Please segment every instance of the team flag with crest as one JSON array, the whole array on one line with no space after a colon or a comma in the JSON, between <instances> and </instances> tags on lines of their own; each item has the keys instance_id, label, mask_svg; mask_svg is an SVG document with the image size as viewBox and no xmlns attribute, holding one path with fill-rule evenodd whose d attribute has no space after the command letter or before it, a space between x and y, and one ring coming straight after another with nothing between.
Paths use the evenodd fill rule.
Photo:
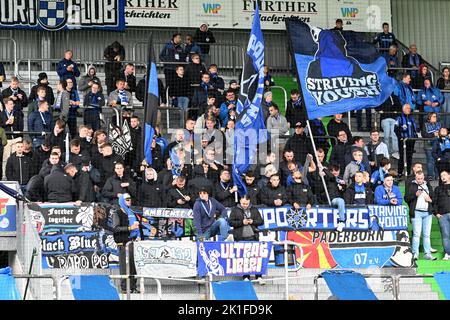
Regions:
<instances>
[{"instance_id":1,"label":"team flag with crest","mask_svg":"<svg viewBox=\"0 0 450 320\"><path fill-rule=\"evenodd\" d=\"M241 196L246 194L247 190L245 184L242 179L242 176L255 161L258 144L264 143L267 139L266 127L264 121L264 117L261 105L264 89L264 52L265 46L260 24L259 10L257 5L255 12L252 28L248 45L244 60L240 94L237 108L238 116L235 128L234 148L233 180L238 189L238 191Z\"/></svg>"},{"instance_id":2,"label":"team flag with crest","mask_svg":"<svg viewBox=\"0 0 450 320\"><path fill-rule=\"evenodd\" d=\"M157 120L158 105L159 99L158 82L158 78L156 66L156 62L154 52L152 35L151 35L148 48L148 59L146 81L146 94L144 98L144 140L144 158L149 165L153 164L151 146L155 132L155 128Z\"/></svg>"},{"instance_id":3,"label":"team flag with crest","mask_svg":"<svg viewBox=\"0 0 450 320\"><path fill-rule=\"evenodd\" d=\"M385 60L378 52L375 45L366 40L363 33L323 29L318 28L297 20L286 20L286 26L289 35L292 53L295 61L299 79L309 119L314 119L345 112L379 106L389 98L396 85L395 80L387 75L387 65Z\"/></svg>"}]
</instances>

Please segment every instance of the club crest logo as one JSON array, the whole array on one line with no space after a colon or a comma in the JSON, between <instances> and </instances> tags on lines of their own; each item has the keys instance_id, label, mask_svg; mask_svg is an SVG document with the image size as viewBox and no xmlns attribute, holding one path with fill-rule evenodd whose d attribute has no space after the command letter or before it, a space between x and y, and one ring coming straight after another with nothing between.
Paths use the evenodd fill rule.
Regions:
<instances>
[{"instance_id":1,"label":"club crest logo","mask_svg":"<svg viewBox=\"0 0 450 320\"><path fill-rule=\"evenodd\" d=\"M307 89L314 98L318 106L322 106L339 101L360 98L375 98L381 94L381 88L379 79L377 74L373 72L363 70L360 64L354 57L350 56L347 50L347 42L340 31L330 30L323 30L319 28L310 26L311 35L313 39L318 45L318 49L313 60L308 67L306 83Z\"/></svg>"},{"instance_id":2,"label":"club crest logo","mask_svg":"<svg viewBox=\"0 0 450 320\"><path fill-rule=\"evenodd\" d=\"M57 30L61 28L66 24L67 20L67 0L40 0L39 3L39 9L38 7L39 12L38 19L40 24L44 29L51 30Z\"/></svg>"}]
</instances>

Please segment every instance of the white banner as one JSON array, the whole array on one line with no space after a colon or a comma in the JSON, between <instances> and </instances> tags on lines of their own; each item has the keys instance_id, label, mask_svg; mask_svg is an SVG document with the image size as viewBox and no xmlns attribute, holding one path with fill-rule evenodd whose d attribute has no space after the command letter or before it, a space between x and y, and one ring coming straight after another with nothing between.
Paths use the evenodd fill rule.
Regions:
<instances>
[{"instance_id":1,"label":"white banner","mask_svg":"<svg viewBox=\"0 0 450 320\"><path fill-rule=\"evenodd\" d=\"M236 29L251 29L256 0L210 0L126 0L125 17L127 26L150 27L181 27L198 28L200 24L205 22L209 24L211 28ZM285 18L297 18L318 27L331 28L335 27L335 20L339 18L343 20L345 29L364 32L376 32L381 31L383 22L391 23L391 7L390 0L321 0L305 1L295 0L285 1L259 0L261 21L261 27L265 30L285 30Z\"/></svg>"},{"instance_id":2,"label":"white banner","mask_svg":"<svg viewBox=\"0 0 450 320\"><path fill-rule=\"evenodd\" d=\"M194 242L170 241L140 241L134 243L134 257L136 269L138 275L165 277L192 277L197 275L197 244Z\"/></svg>"}]
</instances>

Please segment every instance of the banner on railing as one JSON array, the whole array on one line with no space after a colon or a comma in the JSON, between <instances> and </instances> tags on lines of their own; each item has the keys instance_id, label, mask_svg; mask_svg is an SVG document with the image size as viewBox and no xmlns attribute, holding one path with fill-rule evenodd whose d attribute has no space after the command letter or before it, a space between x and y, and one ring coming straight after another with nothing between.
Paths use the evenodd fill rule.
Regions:
<instances>
[{"instance_id":1,"label":"banner on railing","mask_svg":"<svg viewBox=\"0 0 450 320\"><path fill-rule=\"evenodd\" d=\"M0 232L11 232L16 231L16 222L17 204L16 199L2 191L0 191ZM17 182L3 182L6 186L15 190L19 191L20 188Z\"/></svg>"},{"instance_id":2,"label":"banner on railing","mask_svg":"<svg viewBox=\"0 0 450 320\"><path fill-rule=\"evenodd\" d=\"M292 209L292 207L284 206L286 207L268 208L258 208L262 216L265 224L258 229L263 230L336 230L339 216L338 209L330 207L315 207L308 210L304 208L297 210ZM371 229L376 230L380 228L386 230L407 230L408 226L408 212L406 206L383 206L371 205L367 207L353 208L346 208L346 224L343 230L366 230Z\"/></svg>"},{"instance_id":3,"label":"banner on railing","mask_svg":"<svg viewBox=\"0 0 450 320\"><path fill-rule=\"evenodd\" d=\"M32 204L27 204L31 217L39 233L44 232L59 232L62 230L69 232L88 231L92 229L94 214L94 205L90 203L83 203L80 207L72 203L46 203L38 204L34 203Z\"/></svg>"},{"instance_id":4,"label":"banner on railing","mask_svg":"<svg viewBox=\"0 0 450 320\"><path fill-rule=\"evenodd\" d=\"M31 0L13 1L2 0L0 7L0 28L11 28L30 29L56 31L63 29L89 29L112 30L121 31L125 30L125 0Z\"/></svg>"},{"instance_id":5,"label":"banner on railing","mask_svg":"<svg viewBox=\"0 0 450 320\"><path fill-rule=\"evenodd\" d=\"M138 275L162 277L193 277L197 275L197 245L195 242L175 241L155 241L144 241L134 242L134 258L136 270Z\"/></svg>"},{"instance_id":6,"label":"banner on railing","mask_svg":"<svg viewBox=\"0 0 450 320\"><path fill-rule=\"evenodd\" d=\"M125 15L127 26L150 27L183 27L198 28L201 23L208 23L212 28L229 29L250 29L252 24L256 1L252 0L237 1L221 0L210 2L202 0L178 0L156 1L126 0ZM262 29L273 29L284 30L286 18L292 18L325 28L332 28L335 24L335 20L339 18L343 20L345 29L365 32L370 31L381 31L382 22L391 22L391 9L390 0L379 0L339 1L317 0L306 1L302 0L286 1L273 1L263 0L258 2Z\"/></svg>"},{"instance_id":7,"label":"banner on railing","mask_svg":"<svg viewBox=\"0 0 450 320\"><path fill-rule=\"evenodd\" d=\"M97 269L118 268L118 250L112 234L107 234L103 231L96 231L94 232L82 232L70 234L62 234L51 236L41 236L42 258L42 268L67 269Z\"/></svg>"},{"instance_id":8,"label":"banner on railing","mask_svg":"<svg viewBox=\"0 0 450 320\"><path fill-rule=\"evenodd\" d=\"M143 211L145 217L169 218L173 218L192 219L193 217L193 210L191 209L179 208L145 208L144 206Z\"/></svg>"},{"instance_id":9,"label":"banner on railing","mask_svg":"<svg viewBox=\"0 0 450 320\"><path fill-rule=\"evenodd\" d=\"M272 242L198 242L198 275L203 276L210 274L217 276L232 276L255 275L263 275L267 273L267 265L269 261L272 248Z\"/></svg>"},{"instance_id":10,"label":"banner on railing","mask_svg":"<svg viewBox=\"0 0 450 320\"><path fill-rule=\"evenodd\" d=\"M389 231L381 230L375 231L370 230L366 231L345 231L341 232L333 231L314 231L308 232L304 231L288 232L288 240L296 242L302 247L303 255L296 248L296 255L298 262L302 264L304 268L319 268L327 269L340 268L401 267L410 268L414 266L413 256L409 239L408 231Z\"/></svg>"}]
</instances>

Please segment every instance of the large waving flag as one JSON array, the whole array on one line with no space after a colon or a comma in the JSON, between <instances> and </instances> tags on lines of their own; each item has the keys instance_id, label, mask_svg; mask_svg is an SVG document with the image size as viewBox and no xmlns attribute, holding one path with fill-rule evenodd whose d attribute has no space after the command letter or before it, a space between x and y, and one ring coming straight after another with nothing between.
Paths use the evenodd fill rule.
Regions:
<instances>
[{"instance_id":1,"label":"large waving flag","mask_svg":"<svg viewBox=\"0 0 450 320\"><path fill-rule=\"evenodd\" d=\"M378 53L375 46L364 39L364 35L358 32L321 29L297 20L285 20L291 44L291 48L295 61L299 79L309 119L313 119L345 112L379 106L390 96L395 87L395 80L387 75L387 67L385 59Z\"/></svg>"},{"instance_id":2,"label":"large waving flag","mask_svg":"<svg viewBox=\"0 0 450 320\"><path fill-rule=\"evenodd\" d=\"M149 41L148 54L148 60L146 80L146 94L144 98L144 117L145 125L143 135L144 133L144 146L143 150L144 154L144 158L149 165L153 164L151 147L156 125L159 98L158 85L158 78L153 45L152 34Z\"/></svg>"},{"instance_id":3,"label":"large waving flag","mask_svg":"<svg viewBox=\"0 0 450 320\"><path fill-rule=\"evenodd\" d=\"M264 60L264 52L265 46L260 24L259 10L257 5L255 12L252 28L246 54L244 58L243 70L241 82L241 89L237 108L238 116L235 128L234 149L233 179L236 186L238 186L238 191L241 196L247 193L246 186L242 180L242 176L249 168L255 162L257 149L257 145L267 140L265 123L261 105L264 89L264 74L263 70Z\"/></svg>"}]
</instances>

